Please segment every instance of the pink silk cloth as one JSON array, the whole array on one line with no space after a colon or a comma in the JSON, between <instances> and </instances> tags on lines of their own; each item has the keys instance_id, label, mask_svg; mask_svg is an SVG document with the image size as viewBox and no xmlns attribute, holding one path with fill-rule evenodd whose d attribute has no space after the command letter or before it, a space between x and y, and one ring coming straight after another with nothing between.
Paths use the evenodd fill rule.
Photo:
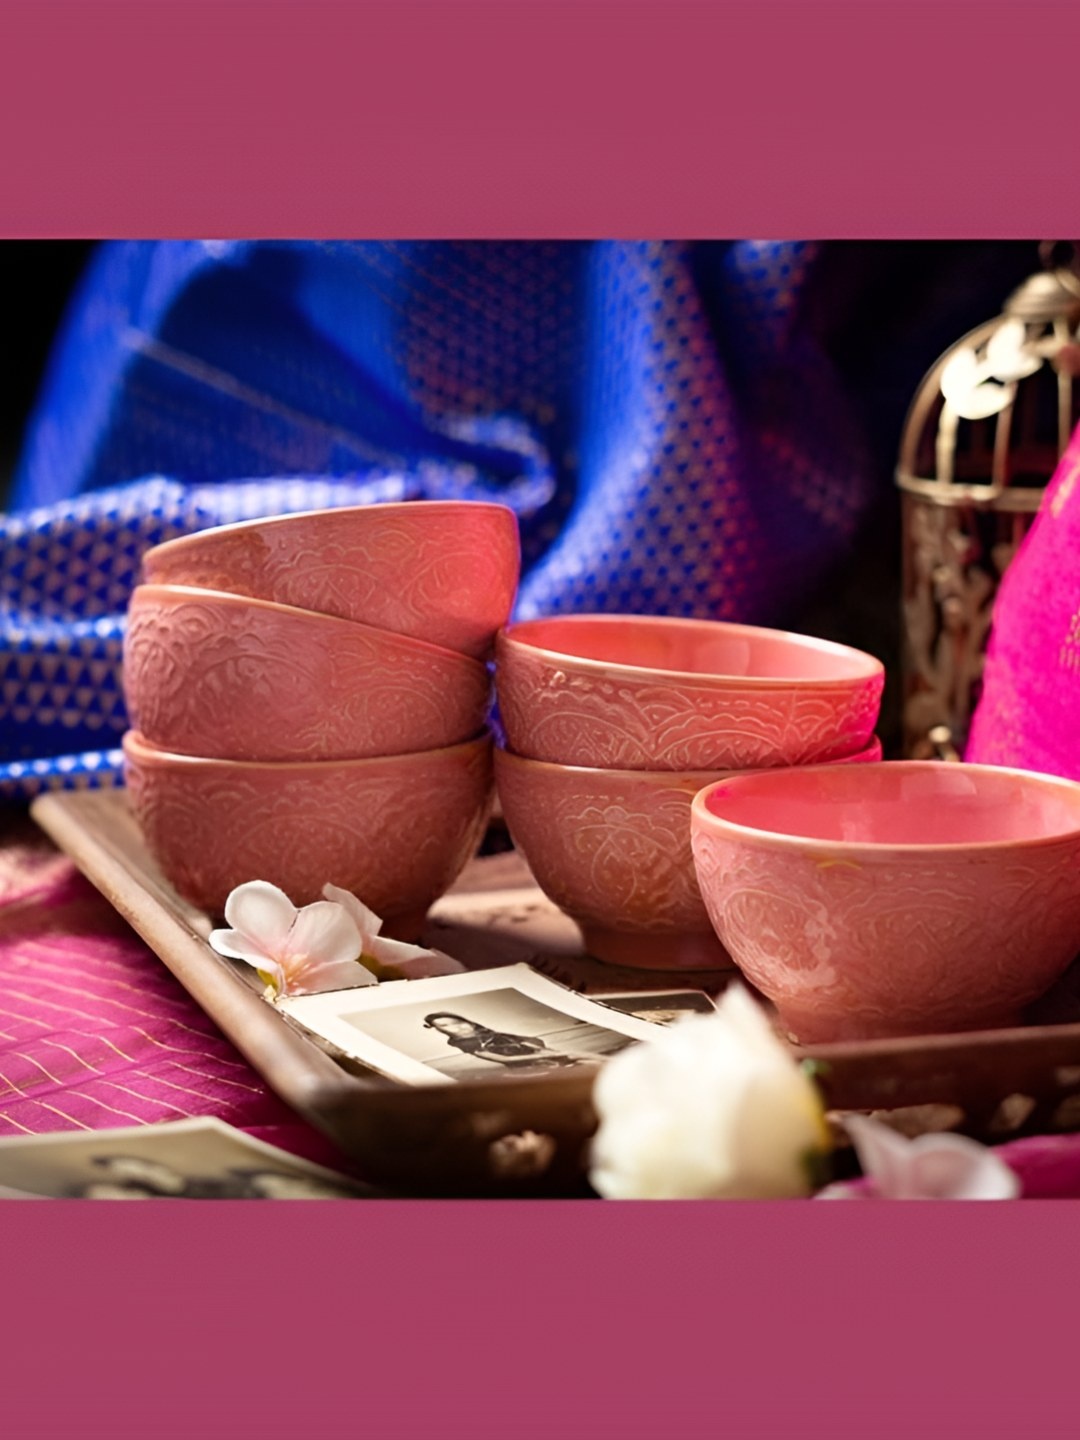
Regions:
<instances>
[{"instance_id":1,"label":"pink silk cloth","mask_svg":"<svg viewBox=\"0 0 1080 1440\"><path fill-rule=\"evenodd\" d=\"M14 825L0 840L0 1135L127 1126L213 1115L257 1138L332 1168L350 1168L338 1151L275 1096L159 960L71 864L28 826Z\"/></svg>"},{"instance_id":2,"label":"pink silk cloth","mask_svg":"<svg viewBox=\"0 0 1080 1440\"><path fill-rule=\"evenodd\" d=\"M1005 765L1080 779L1080 430L1078 426L1045 494L1040 512L1003 579L995 603L981 698L973 718L965 760Z\"/></svg>"}]
</instances>

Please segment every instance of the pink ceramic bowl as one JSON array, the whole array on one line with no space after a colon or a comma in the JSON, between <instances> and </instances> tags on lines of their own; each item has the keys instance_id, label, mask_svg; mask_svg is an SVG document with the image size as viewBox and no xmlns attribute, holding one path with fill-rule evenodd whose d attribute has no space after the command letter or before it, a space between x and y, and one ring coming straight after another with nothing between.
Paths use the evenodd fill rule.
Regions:
<instances>
[{"instance_id":1,"label":"pink ceramic bowl","mask_svg":"<svg viewBox=\"0 0 1080 1440\"><path fill-rule=\"evenodd\" d=\"M455 747L389 758L289 764L257 764L191 757L156 750L131 731L124 737L125 775L130 802L146 842L167 879L183 897L217 917L231 889L247 880L264 879L281 887L297 905L319 900L326 881L350 890L389 922L386 933L402 938L416 937L428 906L449 887L475 851L485 828L493 797L491 742L488 736Z\"/></svg>"},{"instance_id":2,"label":"pink ceramic bowl","mask_svg":"<svg viewBox=\"0 0 1080 1440\"><path fill-rule=\"evenodd\" d=\"M654 970L731 968L732 961L716 938L698 888L690 845L690 805L695 794L724 773L624 771L566 766L526 759L499 749L494 756L497 790L509 832L545 893L580 925L588 952L603 961ZM880 759L877 739L850 762Z\"/></svg>"},{"instance_id":3,"label":"pink ceramic bowl","mask_svg":"<svg viewBox=\"0 0 1080 1440\"><path fill-rule=\"evenodd\" d=\"M692 844L700 889L718 935L750 981L776 1004L788 1032L804 1043L983 1028L1010 1023L1060 976L1080 949L1080 784L1014 770L933 762L892 762L875 765L764 772L725 779L696 795L692 809Z\"/></svg>"},{"instance_id":4,"label":"pink ceramic bowl","mask_svg":"<svg viewBox=\"0 0 1080 1440\"><path fill-rule=\"evenodd\" d=\"M741 769L825 761L857 752L869 742L877 717L884 680L883 665L867 654L830 642L776 631L717 622L634 616L572 616L529 621L504 629L496 640L496 692L508 747L519 754L563 764L649 770Z\"/></svg>"},{"instance_id":5,"label":"pink ceramic bowl","mask_svg":"<svg viewBox=\"0 0 1080 1440\"><path fill-rule=\"evenodd\" d=\"M220 590L282 603L375 626L479 657L488 654L495 632L510 613L519 577L520 549L516 516L505 506L478 502L420 501L325 510L238 523L181 537L148 550L142 560L147 582Z\"/></svg>"},{"instance_id":6,"label":"pink ceramic bowl","mask_svg":"<svg viewBox=\"0 0 1080 1440\"><path fill-rule=\"evenodd\" d=\"M124 690L132 726L154 746L212 758L276 761L362 758L441 748L477 735L484 725L491 695L486 666L468 656L387 631L278 604L215 592L180 587L142 586L133 591L124 646Z\"/></svg>"}]
</instances>

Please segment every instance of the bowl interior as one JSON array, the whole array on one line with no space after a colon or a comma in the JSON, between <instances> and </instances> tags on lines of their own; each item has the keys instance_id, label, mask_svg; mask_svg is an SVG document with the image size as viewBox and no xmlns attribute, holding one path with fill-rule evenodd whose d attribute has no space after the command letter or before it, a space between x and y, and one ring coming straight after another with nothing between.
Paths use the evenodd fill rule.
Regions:
<instances>
[{"instance_id":1,"label":"bowl interior","mask_svg":"<svg viewBox=\"0 0 1080 1440\"><path fill-rule=\"evenodd\" d=\"M727 823L784 836L858 845L910 846L945 845L964 846L1045 839L1080 832L1080 786L1051 778L995 768L914 762L886 762L881 764L783 770L746 775L720 782L703 797L704 810Z\"/></svg>"},{"instance_id":2,"label":"bowl interior","mask_svg":"<svg viewBox=\"0 0 1080 1440\"><path fill-rule=\"evenodd\" d=\"M830 642L783 632L716 622L628 616L589 616L585 617L556 617L518 623L507 632L509 639L571 657L629 667L714 676L766 680L831 681L866 677L881 668L873 658Z\"/></svg>"}]
</instances>

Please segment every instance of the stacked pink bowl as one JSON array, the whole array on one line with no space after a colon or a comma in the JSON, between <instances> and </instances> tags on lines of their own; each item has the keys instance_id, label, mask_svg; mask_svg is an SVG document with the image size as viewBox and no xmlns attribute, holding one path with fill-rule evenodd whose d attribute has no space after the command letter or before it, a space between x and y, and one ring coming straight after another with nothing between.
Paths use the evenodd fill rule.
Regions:
<instances>
[{"instance_id":1,"label":"stacked pink bowl","mask_svg":"<svg viewBox=\"0 0 1080 1440\"><path fill-rule=\"evenodd\" d=\"M502 629L496 641L496 691L507 745L494 756L498 790L508 829L545 893L580 924L589 953L605 961L654 970L726 969L732 962L713 929L699 890L691 851L690 810L695 793L736 771L878 760L881 752L874 734L885 677L880 661L848 647L799 635L720 622L610 615L546 618Z\"/></svg>"},{"instance_id":2,"label":"stacked pink bowl","mask_svg":"<svg viewBox=\"0 0 1080 1440\"><path fill-rule=\"evenodd\" d=\"M278 517L207 530L159 545L144 556L144 583L132 594L124 654L124 687L132 729L124 739L126 784L147 843L177 891L202 908L220 914L229 890L248 879L277 883L298 905L317 899L328 881L350 890L388 921L388 934L416 932L430 903L450 885L478 845L493 799L487 655L514 602L520 563L516 518L499 505L452 501L378 505Z\"/></svg>"}]
</instances>

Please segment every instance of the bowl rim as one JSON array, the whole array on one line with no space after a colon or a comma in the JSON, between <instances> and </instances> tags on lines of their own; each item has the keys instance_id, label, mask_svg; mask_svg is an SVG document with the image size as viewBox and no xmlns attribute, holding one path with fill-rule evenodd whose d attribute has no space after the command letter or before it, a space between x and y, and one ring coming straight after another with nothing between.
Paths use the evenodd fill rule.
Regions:
<instances>
[{"instance_id":1,"label":"bowl rim","mask_svg":"<svg viewBox=\"0 0 1080 1440\"><path fill-rule=\"evenodd\" d=\"M161 769L200 768L207 771L274 772L328 773L335 770L375 767L389 763L407 765L411 762L419 763L473 750L477 752L492 747L494 742L489 730L468 740L430 750L412 751L396 755L333 760L265 761L246 761L193 755L183 752L166 750L152 745L139 731L127 730L121 738L121 748L126 758Z\"/></svg>"},{"instance_id":2,"label":"bowl rim","mask_svg":"<svg viewBox=\"0 0 1080 1440\"><path fill-rule=\"evenodd\" d=\"M1072 793L1077 799L1077 820L1072 828L1048 835L976 841L917 842L846 841L767 830L724 819L708 809L707 800L717 785L737 784L778 772L761 770L728 777L701 788L691 802L691 828L772 848L806 853L825 850L843 857L881 858L898 855L907 857L956 856L967 854L1058 846L1080 840L1080 783L1067 778L1012 767L960 762L964 771L1016 777L1041 789ZM865 780L867 772L902 767L907 771L956 771L958 765L934 760L881 760L856 767ZM848 767L827 764L784 768L808 772L846 771Z\"/></svg>"},{"instance_id":3,"label":"bowl rim","mask_svg":"<svg viewBox=\"0 0 1080 1440\"><path fill-rule=\"evenodd\" d=\"M199 586L147 581L134 586L128 605L128 617L140 599L157 599L158 603L168 602L179 603L194 596L205 602L258 610L284 612L287 616L322 625L339 626L380 637L383 642L406 651L430 652L445 661L460 662L487 673L485 662L470 654L415 636L344 617L307 609L282 602Z\"/></svg>"},{"instance_id":4,"label":"bowl rim","mask_svg":"<svg viewBox=\"0 0 1080 1440\"><path fill-rule=\"evenodd\" d=\"M723 767L703 767L690 770L628 769L567 764L520 755L506 746L495 743L496 765L507 762L525 769L553 771L566 774L587 777L603 777L619 783L629 783L636 779L648 778L657 781L693 781L699 778L703 781L700 789L710 788L713 784L738 776L758 773L763 770L807 769L811 766L754 767L750 769ZM851 754L822 764L823 768L854 763L871 764L880 762L857 760L867 750L880 748L880 739L875 733L871 742Z\"/></svg>"},{"instance_id":5,"label":"bowl rim","mask_svg":"<svg viewBox=\"0 0 1080 1440\"><path fill-rule=\"evenodd\" d=\"M588 674L613 675L639 681L653 675L698 684L726 684L743 689L774 691L795 688L803 691L842 690L878 677L884 685L885 669L882 661L866 652L839 642L789 631L725 621L684 617L636 615L616 613L591 612L572 615L538 616L504 625L497 633L495 640L496 661L507 647L514 647L562 666L568 661ZM751 677L713 672L695 672L634 665L590 658L532 643L515 632L530 626L555 622L572 626L578 623L628 621L656 629L671 628L722 631L747 638L763 636L792 642L799 648L857 660L862 667L862 673L841 677L808 680L797 677Z\"/></svg>"},{"instance_id":6,"label":"bowl rim","mask_svg":"<svg viewBox=\"0 0 1080 1440\"><path fill-rule=\"evenodd\" d=\"M211 540L220 535L251 530L269 525L278 526L288 522L309 520L332 516L355 520L362 516L371 516L373 521L389 512L401 511L420 512L429 515L466 508L501 513L512 518L514 535L520 536L517 514L509 505L487 500L468 500L444 498L392 501L335 507L331 506L245 519L208 527L171 538L148 548L142 556L143 562L163 554L171 555L200 541Z\"/></svg>"}]
</instances>

